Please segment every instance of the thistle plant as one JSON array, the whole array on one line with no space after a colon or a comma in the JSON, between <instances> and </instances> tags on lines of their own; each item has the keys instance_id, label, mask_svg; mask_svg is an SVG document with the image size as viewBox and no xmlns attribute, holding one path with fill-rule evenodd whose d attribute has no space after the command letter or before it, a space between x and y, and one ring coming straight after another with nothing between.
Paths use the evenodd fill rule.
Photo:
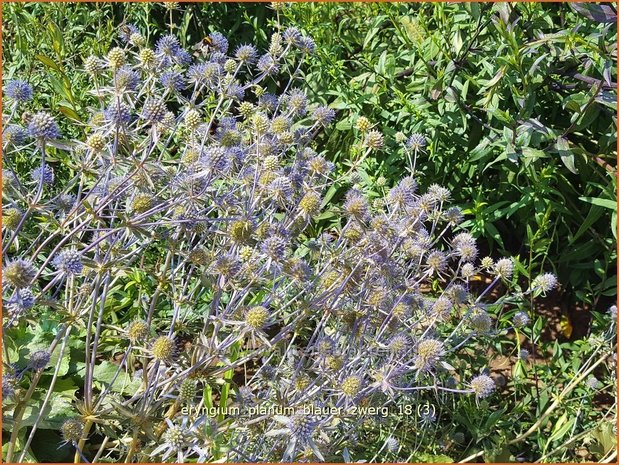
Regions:
<instances>
[{"instance_id":1,"label":"thistle plant","mask_svg":"<svg viewBox=\"0 0 619 465\"><path fill-rule=\"evenodd\" d=\"M485 354L494 336L512 329L496 317L504 309L549 291L558 284L552 274L541 274L528 289L497 295L490 292L501 282L509 289L515 266L511 258L480 259L475 239L461 227L463 212L449 204L450 191L434 184L423 193L415 176L416 153L427 144L420 133L398 138L409 158L411 174L385 190L385 197L371 202L362 185L354 185L336 208L340 222L335 235L322 234L319 220L328 186L341 181L315 139L337 118L333 109L310 102L303 90L301 70L316 48L313 40L294 28L273 35L266 52L244 43L233 49L223 35L214 32L198 56L192 56L173 34L162 35L151 48L136 26L128 25L107 55L86 57L83 68L92 81L93 107L85 118L83 139L64 140L59 115L37 111L25 128L20 121L33 90L23 80L7 84L3 139L3 293L5 330L27 331L46 319L55 329L52 343L29 354L25 364L7 355L3 386L5 414L11 414L13 431L5 460L23 462L51 402L55 385L63 379L62 361L75 356L71 342L82 340L83 383L61 430L77 461L250 461L341 460L363 432L379 430L381 419L358 413L363 407L402 412L430 392L443 404L460 396L491 404L497 388L484 363L471 363L470 353ZM385 147L385 138L366 117L357 121L364 158ZM24 412L41 390L43 406L21 442ZM21 176L15 165L24 155L38 164L28 177ZM101 383L102 359L114 355L112 375ZM383 449L394 455L401 448L396 436L390 436ZM523 312L514 315L513 328L527 327L530 318ZM486 275L490 284L476 294L473 278ZM137 283L135 298L119 302L119 296ZM432 413L423 423L429 432L437 419ZM54 175L62 169L69 177Z\"/></svg>"}]
</instances>

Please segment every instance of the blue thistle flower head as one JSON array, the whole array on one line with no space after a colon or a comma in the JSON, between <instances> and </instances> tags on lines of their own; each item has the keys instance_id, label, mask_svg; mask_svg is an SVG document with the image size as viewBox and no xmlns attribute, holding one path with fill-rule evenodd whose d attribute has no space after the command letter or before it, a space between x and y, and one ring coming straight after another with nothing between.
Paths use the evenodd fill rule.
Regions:
<instances>
[{"instance_id":1,"label":"blue thistle flower head","mask_svg":"<svg viewBox=\"0 0 619 465\"><path fill-rule=\"evenodd\" d=\"M236 118L232 117L223 117L219 122L219 127L224 130L233 130L237 128L237 123Z\"/></svg>"},{"instance_id":2,"label":"blue thistle flower head","mask_svg":"<svg viewBox=\"0 0 619 465\"><path fill-rule=\"evenodd\" d=\"M265 54L260 57L258 61L256 66L259 71L267 75L272 75L276 74L279 70L279 66L275 59L269 54Z\"/></svg>"},{"instance_id":3,"label":"blue thistle flower head","mask_svg":"<svg viewBox=\"0 0 619 465\"><path fill-rule=\"evenodd\" d=\"M247 151L243 147L237 146L233 146L226 149L227 158L231 160L233 163L240 164L244 161L247 155Z\"/></svg>"},{"instance_id":4,"label":"blue thistle flower head","mask_svg":"<svg viewBox=\"0 0 619 465\"><path fill-rule=\"evenodd\" d=\"M222 66L225 65L226 61L229 59L227 55L217 51L215 51L211 54L210 58L210 62L216 63Z\"/></svg>"},{"instance_id":5,"label":"blue thistle flower head","mask_svg":"<svg viewBox=\"0 0 619 465\"><path fill-rule=\"evenodd\" d=\"M278 103L278 98L274 95L270 93L265 93L259 98L258 103L258 107L262 110L269 112L274 112L277 107Z\"/></svg>"},{"instance_id":6,"label":"blue thistle flower head","mask_svg":"<svg viewBox=\"0 0 619 465\"><path fill-rule=\"evenodd\" d=\"M161 74L160 83L166 88L173 91L179 92L183 90L186 86L185 80L183 76L180 72L174 71L167 71Z\"/></svg>"},{"instance_id":7,"label":"blue thistle flower head","mask_svg":"<svg viewBox=\"0 0 619 465\"><path fill-rule=\"evenodd\" d=\"M177 52L175 56L175 61L178 65L183 66L187 66L191 64L192 60L191 55L186 50L181 48Z\"/></svg>"},{"instance_id":8,"label":"blue thistle flower head","mask_svg":"<svg viewBox=\"0 0 619 465\"><path fill-rule=\"evenodd\" d=\"M58 211L58 212L63 214L69 212L75 205L76 199L74 195L65 193L58 196L55 202L55 207Z\"/></svg>"},{"instance_id":9,"label":"blue thistle flower head","mask_svg":"<svg viewBox=\"0 0 619 465\"><path fill-rule=\"evenodd\" d=\"M6 303L6 307L12 315L18 314L33 307L35 303L35 297L33 293L30 288L23 288L17 290L14 294Z\"/></svg>"},{"instance_id":10,"label":"blue thistle flower head","mask_svg":"<svg viewBox=\"0 0 619 465\"><path fill-rule=\"evenodd\" d=\"M298 42L302 37L302 36L299 30L295 27L288 27L283 33L282 37L283 37L284 41L291 44L297 44Z\"/></svg>"},{"instance_id":11,"label":"blue thistle flower head","mask_svg":"<svg viewBox=\"0 0 619 465\"><path fill-rule=\"evenodd\" d=\"M406 145L410 148L414 150L417 150L422 148L426 146L427 144L426 137L419 133L415 133L410 136L406 142Z\"/></svg>"},{"instance_id":12,"label":"blue thistle flower head","mask_svg":"<svg viewBox=\"0 0 619 465\"><path fill-rule=\"evenodd\" d=\"M226 89L225 93L227 97L232 99L235 100L242 101L244 97L245 93L243 87L237 84L232 84Z\"/></svg>"},{"instance_id":13,"label":"blue thistle flower head","mask_svg":"<svg viewBox=\"0 0 619 465\"><path fill-rule=\"evenodd\" d=\"M140 76L138 72L134 70L128 65L123 65L116 73L115 80L117 88L125 88L123 89L134 91L137 87L140 81Z\"/></svg>"},{"instance_id":14,"label":"blue thistle flower head","mask_svg":"<svg viewBox=\"0 0 619 465\"><path fill-rule=\"evenodd\" d=\"M314 110L312 117L316 120L316 122L323 126L327 126L332 122L335 117L335 111L328 107L324 106L320 106Z\"/></svg>"},{"instance_id":15,"label":"blue thistle flower head","mask_svg":"<svg viewBox=\"0 0 619 465\"><path fill-rule=\"evenodd\" d=\"M129 42L132 35L140 32L138 28L138 27L133 24L127 24L120 28L119 37L122 42L127 43Z\"/></svg>"},{"instance_id":16,"label":"blue thistle flower head","mask_svg":"<svg viewBox=\"0 0 619 465\"><path fill-rule=\"evenodd\" d=\"M213 32L208 36L211 41L213 48L217 51L224 54L227 53L229 45L228 41L221 33L217 32Z\"/></svg>"},{"instance_id":17,"label":"blue thistle flower head","mask_svg":"<svg viewBox=\"0 0 619 465\"><path fill-rule=\"evenodd\" d=\"M44 184L49 185L53 184L54 180L54 170L48 165L46 164L41 167L38 167L32 170L31 175L32 180L37 182L41 181Z\"/></svg>"},{"instance_id":18,"label":"blue thistle flower head","mask_svg":"<svg viewBox=\"0 0 619 465\"><path fill-rule=\"evenodd\" d=\"M293 89L286 95L282 96L282 101L286 106L292 113L294 115L298 116L302 116L306 113L307 109L307 96L302 90L298 89Z\"/></svg>"},{"instance_id":19,"label":"blue thistle flower head","mask_svg":"<svg viewBox=\"0 0 619 465\"><path fill-rule=\"evenodd\" d=\"M398 451L399 447L399 443L397 439L391 436L385 441L385 448L390 452L394 453Z\"/></svg>"},{"instance_id":20,"label":"blue thistle flower head","mask_svg":"<svg viewBox=\"0 0 619 465\"><path fill-rule=\"evenodd\" d=\"M12 80L7 83L5 87L5 95L10 98L16 102L25 102L31 100L33 97L33 90L31 86L26 81L20 80Z\"/></svg>"},{"instance_id":21,"label":"blue thistle flower head","mask_svg":"<svg viewBox=\"0 0 619 465\"><path fill-rule=\"evenodd\" d=\"M245 44L240 46L236 49L235 54L236 59L243 63L249 64L254 62L256 58L257 54L256 48L252 45Z\"/></svg>"},{"instance_id":22,"label":"blue thistle flower head","mask_svg":"<svg viewBox=\"0 0 619 465\"><path fill-rule=\"evenodd\" d=\"M165 55L169 56L173 56L181 48L179 41L177 37L171 34L167 34L162 37L157 41L156 46L156 53Z\"/></svg>"},{"instance_id":23,"label":"blue thistle flower head","mask_svg":"<svg viewBox=\"0 0 619 465\"><path fill-rule=\"evenodd\" d=\"M159 39L156 44L155 51L159 59L160 65L165 68L169 67L176 63L182 66L187 65L191 63L191 55L181 47L178 38L171 34L167 34Z\"/></svg>"},{"instance_id":24,"label":"blue thistle flower head","mask_svg":"<svg viewBox=\"0 0 619 465\"><path fill-rule=\"evenodd\" d=\"M154 123L162 121L167 111L166 105L163 101L153 98L148 98L144 104L142 111L142 117L147 121Z\"/></svg>"},{"instance_id":25,"label":"blue thistle flower head","mask_svg":"<svg viewBox=\"0 0 619 465\"><path fill-rule=\"evenodd\" d=\"M116 126L122 126L126 125L130 123L132 119L131 113L129 109L125 104L116 102L112 102L104 112L106 120Z\"/></svg>"},{"instance_id":26,"label":"blue thistle flower head","mask_svg":"<svg viewBox=\"0 0 619 465\"><path fill-rule=\"evenodd\" d=\"M20 126L11 124L6 127L3 132L3 141L10 144L17 146L24 145L28 137L28 131L24 128Z\"/></svg>"},{"instance_id":27,"label":"blue thistle flower head","mask_svg":"<svg viewBox=\"0 0 619 465\"><path fill-rule=\"evenodd\" d=\"M58 126L52 116L44 112L39 112L32 116L32 118L28 126L28 133L33 137L40 140L52 140L60 137L60 131Z\"/></svg>"},{"instance_id":28,"label":"blue thistle flower head","mask_svg":"<svg viewBox=\"0 0 619 465\"><path fill-rule=\"evenodd\" d=\"M187 72L190 82L194 82L200 84L205 84L212 89L217 87L222 73L222 68L220 64L215 62L208 62L204 63L200 63L190 66Z\"/></svg>"},{"instance_id":29,"label":"blue thistle flower head","mask_svg":"<svg viewBox=\"0 0 619 465\"><path fill-rule=\"evenodd\" d=\"M47 367L49 363L51 358L51 354L47 351L43 350L38 350L31 354L28 363L28 367L34 370L41 370Z\"/></svg>"},{"instance_id":30,"label":"blue thistle flower head","mask_svg":"<svg viewBox=\"0 0 619 465\"><path fill-rule=\"evenodd\" d=\"M78 275L82 273L83 269L83 264L81 258L81 254L74 250L63 250L56 256L52 263L57 269L64 273L68 275Z\"/></svg>"},{"instance_id":31,"label":"blue thistle flower head","mask_svg":"<svg viewBox=\"0 0 619 465\"><path fill-rule=\"evenodd\" d=\"M489 396L497 388L493 379L486 375L482 374L472 379L470 383L471 387L477 398L484 398Z\"/></svg>"},{"instance_id":32,"label":"blue thistle flower head","mask_svg":"<svg viewBox=\"0 0 619 465\"><path fill-rule=\"evenodd\" d=\"M306 36L299 39L298 44L299 49L304 53L310 55L314 53L316 49L316 44L314 40L309 37Z\"/></svg>"}]
</instances>

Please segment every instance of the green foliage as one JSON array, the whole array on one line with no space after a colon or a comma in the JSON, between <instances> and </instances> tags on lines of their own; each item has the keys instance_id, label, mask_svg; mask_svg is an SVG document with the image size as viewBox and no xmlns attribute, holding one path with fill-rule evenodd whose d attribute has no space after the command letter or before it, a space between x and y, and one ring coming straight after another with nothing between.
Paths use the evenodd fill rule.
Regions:
<instances>
[{"instance_id":1,"label":"green foliage","mask_svg":"<svg viewBox=\"0 0 619 465\"><path fill-rule=\"evenodd\" d=\"M594 303L616 295L616 179L616 27L611 8L593 13L564 4L519 3L481 4L292 4L281 12L290 24L301 25L317 42L319 59L305 76L314 92L339 111L339 124L325 141L325 149L336 162L346 163L354 140L351 129L359 115L366 116L391 138L384 153L363 163L370 187L380 175L392 180L407 164L392 138L396 131L425 133L430 143L418 166L423 185L438 183L451 189L456 203L463 206L468 219L464 226L502 252L522 257L529 273L539 271L543 265L553 267L574 301Z\"/></svg>"},{"instance_id":2,"label":"green foliage","mask_svg":"<svg viewBox=\"0 0 619 465\"><path fill-rule=\"evenodd\" d=\"M409 169L405 155L394 140L397 131L425 134L429 144L418 160L416 176L423 187L436 183L449 188L466 215L465 226L492 250L515 256L515 281L524 289L541 270L555 270L569 299L604 310L617 295L616 256L616 24L608 5L435 3L401 4L291 4L274 8L258 4L181 4L177 10L150 3L30 4L13 3L3 6L3 79L25 78L36 88L34 106L64 115L66 123L83 122L89 108L99 104L80 70L89 54L103 55L115 43L117 30L125 22L133 22L152 39L169 30L177 31L188 49L211 31L225 31L234 46L245 43L267 44L268 30L294 25L313 37L317 44L315 59L303 77L315 100L338 110L337 125L319 137L321 151L334 162L341 175L358 159L356 120L365 115L385 135L386 148L361 162L359 180L374 198L381 197ZM437 412L436 424L421 424L417 416L397 415L376 435L343 448L352 460L452 462L474 455L488 461L580 461L575 445L586 443L592 458L605 459L616 446L611 407L595 396L615 396L613 362L600 366L595 375L605 381L595 390L582 385L562 397L565 386L605 353L597 340L566 341L539 337L550 323L537 314L530 326L522 330L524 340L535 346L538 359L518 360L522 342L518 333L502 334L494 341L496 354L510 352L510 373L500 406L463 397ZM25 456L28 461L69 461L74 455L68 446L58 448L60 424L76 414L72 402L86 375L84 355L86 330L75 329L61 361L57 380L36 437L38 448ZM123 325L146 314L149 303L143 299L158 291L157 278L136 268L126 269L109 290L103 317L110 325ZM33 333L18 325L4 332L5 360L19 370L27 366L27 355L52 343L62 324L54 315L51 302ZM93 369L97 387L130 397L139 384L112 362L121 341L108 337L100 342L99 351L107 357ZM206 408L230 405L235 387L233 370L226 370L217 383L203 387ZM349 184L337 183L324 196L320 227L328 230L338 219L336 204ZM590 334L605 334L607 347L614 338L609 316L593 311ZM21 426L31 426L43 405L45 397L38 391L24 412ZM560 396L562 404L527 441L513 441L534 425ZM384 440L395 433L402 446L397 454L381 452ZM67 123L63 135L84 139L85 126ZM427 392L414 400L446 406L446 399ZM67 162L56 174L69 179L80 169ZM218 458L225 459L225 438L218 436L213 446ZM17 170L24 173L34 166L25 155L15 161ZM211 295L196 304L195 314L207 314ZM503 322L510 322L516 308L500 309ZM50 387L52 375L43 373L39 386ZM18 452L27 439L25 428L16 442ZM152 249L146 259L153 261L165 251ZM158 307L159 315L172 314L165 302ZM61 155L50 149L50 159L61 163ZM472 367L480 354L466 353ZM6 418L3 429L10 431L13 419ZM56 351L49 366L59 363ZM412 450L411 444L422 444L421 450Z\"/></svg>"}]
</instances>

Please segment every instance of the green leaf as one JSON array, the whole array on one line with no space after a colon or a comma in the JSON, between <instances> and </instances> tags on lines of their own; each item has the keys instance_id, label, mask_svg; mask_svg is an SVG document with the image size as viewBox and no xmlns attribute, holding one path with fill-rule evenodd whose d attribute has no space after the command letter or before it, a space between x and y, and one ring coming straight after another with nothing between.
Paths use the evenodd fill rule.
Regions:
<instances>
[{"instance_id":1,"label":"green leaf","mask_svg":"<svg viewBox=\"0 0 619 465\"><path fill-rule=\"evenodd\" d=\"M612 4L586 3L569 3L570 7L581 15L593 21L600 23L615 23L616 21L617 15L612 6Z\"/></svg>"},{"instance_id":2,"label":"green leaf","mask_svg":"<svg viewBox=\"0 0 619 465\"><path fill-rule=\"evenodd\" d=\"M574 154L570 148L569 141L563 137L559 137L556 142L555 146L560 156L563 163L572 173L577 174L578 172L575 166L574 161Z\"/></svg>"},{"instance_id":3,"label":"green leaf","mask_svg":"<svg viewBox=\"0 0 619 465\"><path fill-rule=\"evenodd\" d=\"M53 61L52 59L48 57L43 55L38 54L34 56L34 58L42 63L46 66L55 70L59 72L62 72L60 66Z\"/></svg>"},{"instance_id":4,"label":"green leaf","mask_svg":"<svg viewBox=\"0 0 619 465\"><path fill-rule=\"evenodd\" d=\"M58 110L66 116L71 119L80 122L82 121L77 112L76 112L71 108L64 105L58 105Z\"/></svg>"},{"instance_id":5,"label":"green leaf","mask_svg":"<svg viewBox=\"0 0 619 465\"><path fill-rule=\"evenodd\" d=\"M118 376L114 379L117 373L119 366L104 360L103 362L95 367L93 377L96 383L101 383L106 388L111 385L111 390L118 393L133 395L139 390L142 383L140 379L134 379L125 371L121 368Z\"/></svg>"},{"instance_id":6,"label":"green leaf","mask_svg":"<svg viewBox=\"0 0 619 465\"><path fill-rule=\"evenodd\" d=\"M610 209L616 212L617 210L617 202L612 200L594 197L579 197L579 200L593 204L599 206Z\"/></svg>"}]
</instances>

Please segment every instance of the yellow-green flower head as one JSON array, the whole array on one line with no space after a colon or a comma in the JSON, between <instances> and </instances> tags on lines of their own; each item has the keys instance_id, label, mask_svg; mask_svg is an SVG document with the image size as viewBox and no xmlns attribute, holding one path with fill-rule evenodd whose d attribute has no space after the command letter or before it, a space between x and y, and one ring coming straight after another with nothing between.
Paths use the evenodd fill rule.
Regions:
<instances>
[{"instance_id":1,"label":"yellow-green flower head","mask_svg":"<svg viewBox=\"0 0 619 465\"><path fill-rule=\"evenodd\" d=\"M277 116L272 120L271 125L272 132L276 134L280 134L289 130L291 126L291 122L289 118L284 116Z\"/></svg>"},{"instance_id":2,"label":"yellow-green flower head","mask_svg":"<svg viewBox=\"0 0 619 465\"><path fill-rule=\"evenodd\" d=\"M264 114L258 113L253 116L253 120L252 120L254 128L259 134L263 134L267 132L269 128L269 120Z\"/></svg>"},{"instance_id":3,"label":"yellow-green flower head","mask_svg":"<svg viewBox=\"0 0 619 465\"><path fill-rule=\"evenodd\" d=\"M111 69L117 69L124 65L126 61L126 55L124 50L120 47L116 47L111 49L107 56L108 64Z\"/></svg>"},{"instance_id":4,"label":"yellow-green flower head","mask_svg":"<svg viewBox=\"0 0 619 465\"><path fill-rule=\"evenodd\" d=\"M61 433L65 441L72 443L77 443L81 439L84 429L84 424L82 420L77 418L71 418L73 419L66 420L61 427Z\"/></svg>"},{"instance_id":5,"label":"yellow-green flower head","mask_svg":"<svg viewBox=\"0 0 619 465\"><path fill-rule=\"evenodd\" d=\"M278 135L278 139L282 144L289 145L293 143L295 139L295 134L290 131L287 131L283 132Z\"/></svg>"},{"instance_id":6,"label":"yellow-green flower head","mask_svg":"<svg viewBox=\"0 0 619 465\"><path fill-rule=\"evenodd\" d=\"M200 113L194 109L190 109L185 115L184 121L186 126L188 130L192 132L196 130L202 121Z\"/></svg>"},{"instance_id":7,"label":"yellow-green flower head","mask_svg":"<svg viewBox=\"0 0 619 465\"><path fill-rule=\"evenodd\" d=\"M398 143L402 143L406 141L406 137L403 132L398 131L395 135L394 137L396 142Z\"/></svg>"},{"instance_id":8,"label":"yellow-green flower head","mask_svg":"<svg viewBox=\"0 0 619 465\"><path fill-rule=\"evenodd\" d=\"M173 448L179 450L183 448L187 442L188 436L186 429L180 426L172 425L164 432L163 439L165 443L170 445Z\"/></svg>"},{"instance_id":9,"label":"yellow-green flower head","mask_svg":"<svg viewBox=\"0 0 619 465\"><path fill-rule=\"evenodd\" d=\"M428 267L432 274L436 274L442 272L447 266L447 259L444 253L439 251L434 251L427 255L426 262Z\"/></svg>"},{"instance_id":10,"label":"yellow-green flower head","mask_svg":"<svg viewBox=\"0 0 619 465\"><path fill-rule=\"evenodd\" d=\"M28 287L33 281L36 274L36 270L30 261L21 259L17 259L6 264L3 270L2 279L10 285L19 289Z\"/></svg>"},{"instance_id":11,"label":"yellow-green flower head","mask_svg":"<svg viewBox=\"0 0 619 465\"><path fill-rule=\"evenodd\" d=\"M4 210L2 218L2 226L8 228L6 229L12 230L16 228L19 224L22 218L22 213L16 208L9 208Z\"/></svg>"},{"instance_id":12,"label":"yellow-green flower head","mask_svg":"<svg viewBox=\"0 0 619 465\"><path fill-rule=\"evenodd\" d=\"M492 329L493 323L491 316L482 308L476 305L469 316L469 326L474 330L479 333L486 333Z\"/></svg>"},{"instance_id":13,"label":"yellow-green flower head","mask_svg":"<svg viewBox=\"0 0 619 465\"><path fill-rule=\"evenodd\" d=\"M255 106L250 102L244 101L239 105L238 110L241 115L246 119L250 118L255 112Z\"/></svg>"},{"instance_id":14,"label":"yellow-green flower head","mask_svg":"<svg viewBox=\"0 0 619 465\"><path fill-rule=\"evenodd\" d=\"M149 335L149 326L145 321L137 320L132 322L129 326L127 330L127 334L130 341L134 343L144 341Z\"/></svg>"},{"instance_id":15,"label":"yellow-green flower head","mask_svg":"<svg viewBox=\"0 0 619 465\"><path fill-rule=\"evenodd\" d=\"M129 39L130 43L139 47L145 45L146 41L146 40L142 34L138 32L135 32L130 35Z\"/></svg>"},{"instance_id":16,"label":"yellow-green flower head","mask_svg":"<svg viewBox=\"0 0 619 465\"><path fill-rule=\"evenodd\" d=\"M464 279L470 279L475 275L476 271L474 265L471 263L466 263L462 265L461 270L461 274Z\"/></svg>"},{"instance_id":17,"label":"yellow-green flower head","mask_svg":"<svg viewBox=\"0 0 619 465\"><path fill-rule=\"evenodd\" d=\"M208 252L202 247L196 247L191 250L188 255L188 260L192 263L198 265L205 265L209 262L210 256Z\"/></svg>"},{"instance_id":18,"label":"yellow-green flower head","mask_svg":"<svg viewBox=\"0 0 619 465\"><path fill-rule=\"evenodd\" d=\"M324 158L320 156L315 156L310 159L308 163L308 167L311 173L323 175L327 174L331 171L332 165Z\"/></svg>"},{"instance_id":19,"label":"yellow-green flower head","mask_svg":"<svg viewBox=\"0 0 619 465\"><path fill-rule=\"evenodd\" d=\"M254 306L247 310L245 317L245 323L253 329L259 329L263 328L266 324L268 320L269 316L269 311L263 306Z\"/></svg>"},{"instance_id":20,"label":"yellow-green flower head","mask_svg":"<svg viewBox=\"0 0 619 465\"><path fill-rule=\"evenodd\" d=\"M332 354L335 348L335 341L329 337L325 337L319 341L316 345L316 349L319 355L326 356Z\"/></svg>"},{"instance_id":21,"label":"yellow-green flower head","mask_svg":"<svg viewBox=\"0 0 619 465\"><path fill-rule=\"evenodd\" d=\"M160 336L153 342L151 348L151 352L155 360L166 362L172 361L175 353L175 343L173 339L169 337L165 336Z\"/></svg>"},{"instance_id":22,"label":"yellow-green flower head","mask_svg":"<svg viewBox=\"0 0 619 465\"><path fill-rule=\"evenodd\" d=\"M149 68L155 64L155 60L156 56L154 51L150 49L146 48L145 48L140 51L139 56L139 60L142 65L147 68Z\"/></svg>"},{"instance_id":23,"label":"yellow-green flower head","mask_svg":"<svg viewBox=\"0 0 619 465\"><path fill-rule=\"evenodd\" d=\"M392 315L396 318L403 320L410 316L412 311L410 305L403 301L399 301L394 307L392 311Z\"/></svg>"},{"instance_id":24,"label":"yellow-green flower head","mask_svg":"<svg viewBox=\"0 0 619 465\"><path fill-rule=\"evenodd\" d=\"M360 377L355 375L352 375L345 378L342 382L340 386L341 391L348 397L354 397L360 392L362 385L362 381Z\"/></svg>"},{"instance_id":25,"label":"yellow-green flower head","mask_svg":"<svg viewBox=\"0 0 619 465\"><path fill-rule=\"evenodd\" d=\"M102 60L98 57L92 55L87 57L84 63L84 68L87 73L91 75L94 75L98 73L103 69L103 65Z\"/></svg>"},{"instance_id":26,"label":"yellow-green flower head","mask_svg":"<svg viewBox=\"0 0 619 465\"><path fill-rule=\"evenodd\" d=\"M406 335L401 334L393 337L389 343L388 347L390 352L394 355L402 354L406 352L409 346L409 341Z\"/></svg>"},{"instance_id":27,"label":"yellow-green flower head","mask_svg":"<svg viewBox=\"0 0 619 465\"><path fill-rule=\"evenodd\" d=\"M493 379L486 375L479 375L471 380L471 387L477 398L484 398L489 396L497 388Z\"/></svg>"},{"instance_id":28,"label":"yellow-green flower head","mask_svg":"<svg viewBox=\"0 0 619 465\"><path fill-rule=\"evenodd\" d=\"M198 160L200 156L199 150L195 148L192 147L188 147L183 154L181 160L182 163L186 165L190 165Z\"/></svg>"},{"instance_id":29,"label":"yellow-green flower head","mask_svg":"<svg viewBox=\"0 0 619 465\"><path fill-rule=\"evenodd\" d=\"M224 71L231 74L235 72L237 65L236 61L232 59L228 59L224 64Z\"/></svg>"},{"instance_id":30,"label":"yellow-green flower head","mask_svg":"<svg viewBox=\"0 0 619 465\"><path fill-rule=\"evenodd\" d=\"M283 52L282 39L281 34L277 33L274 33L271 38L271 42L268 51L270 55L274 56L274 57L279 55Z\"/></svg>"},{"instance_id":31,"label":"yellow-green flower head","mask_svg":"<svg viewBox=\"0 0 619 465\"><path fill-rule=\"evenodd\" d=\"M369 215L369 205L367 199L358 191L353 189L347 193L345 202L343 206L346 213L352 217L360 221L364 221L368 219Z\"/></svg>"},{"instance_id":32,"label":"yellow-green flower head","mask_svg":"<svg viewBox=\"0 0 619 465\"><path fill-rule=\"evenodd\" d=\"M130 209L133 213L140 214L145 212L151 209L153 205L153 200L152 195L144 193L138 193L132 200L130 205Z\"/></svg>"},{"instance_id":33,"label":"yellow-green flower head","mask_svg":"<svg viewBox=\"0 0 619 465\"><path fill-rule=\"evenodd\" d=\"M376 130L372 130L367 133L364 141L364 145L368 148L373 149L379 149L383 147L384 143L384 138L383 134Z\"/></svg>"},{"instance_id":34,"label":"yellow-green flower head","mask_svg":"<svg viewBox=\"0 0 619 465\"><path fill-rule=\"evenodd\" d=\"M414 359L414 367L420 371L427 371L433 368L435 364L444 352L444 347L442 342L434 339L425 339L418 343L416 350L416 355Z\"/></svg>"},{"instance_id":35,"label":"yellow-green flower head","mask_svg":"<svg viewBox=\"0 0 619 465\"><path fill-rule=\"evenodd\" d=\"M494 266L494 262L492 258L487 256L487 257L482 258L481 263L482 268L486 269L490 269Z\"/></svg>"},{"instance_id":36,"label":"yellow-green flower head","mask_svg":"<svg viewBox=\"0 0 619 465\"><path fill-rule=\"evenodd\" d=\"M295 388L297 392L301 392L307 388L310 384L311 380L307 374L303 373L299 373L295 380Z\"/></svg>"},{"instance_id":37,"label":"yellow-green flower head","mask_svg":"<svg viewBox=\"0 0 619 465\"><path fill-rule=\"evenodd\" d=\"M330 355L332 356L327 356L325 359L325 367L329 370L334 371L338 371L342 368L344 363L342 358L336 355Z\"/></svg>"},{"instance_id":38,"label":"yellow-green flower head","mask_svg":"<svg viewBox=\"0 0 619 465\"><path fill-rule=\"evenodd\" d=\"M535 278L531 284L531 288L544 294L554 289L558 284L557 278L554 274L550 273L545 273Z\"/></svg>"},{"instance_id":39,"label":"yellow-green flower head","mask_svg":"<svg viewBox=\"0 0 619 465\"><path fill-rule=\"evenodd\" d=\"M443 318L448 318L450 314L453 307L451 300L445 297L440 297L432 304L432 312L440 318L445 319Z\"/></svg>"},{"instance_id":40,"label":"yellow-green flower head","mask_svg":"<svg viewBox=\"0 0 619 465\"><path fill-rule=\"evenodd\" d=\"M229 233L234 242L239 243L244 243L248 241L254 231L254 227L251 221L246 219L242 219L231 222L229 229Z\"/></svg>"},{"instance_id":41,"label":"yellow-green flower head","mask_svg":"<svg viewBox=\"0 0 619 465\"><path fill-rule=\"evenodd\" d=\"M98 133L94 133L89 136L85 144L95 153L101 152L106 146L106 142L105 138L102 134Z\"/></svg>"},{"instance_id":42,"label":"yellow-green flower head","mask_svg":"<svg viewBox=\"0 0 619 465\"><path fill-rule=\"evenodd\" d=\"M372 125L368 118L364 117L365 116L360 116L357 120L356 124L356 128L360 131L365 133L371 129Z\"/></svg>"},{"instance_id":43,"label":"yellow-green flower head","mask_svg":"<svg viewBox=\"0 0 619 465\"><path fill-rule=\"evenodd\" d=\"M182 402L191 402L195 398L197 391L197 387L195 381L191 379L184 380L179 389L178 399Z\"/></svg>"},{"instance_id":44,"label":"yellow-green flower head","mask_svg":"<svg viewBox=\"0 0 619 465\"><path fill-rule=\"evenodd\" d=\"M266 157L265 157L263 161L263 165L265 169L271 171L275 171L279 166L279 158L275 155L270 155Z\"/></svg>"},{"instance_id":45,"label":"yellow-green flower head","mask_svg":"<svg viewBox=\"0 0 619 465\"><path fill-rule=\"evenodd\" d=\"M502 258L495 263L494 267L494 271L499 278L507 280L511 278L513 273L513 267L514 265L512 259L508 258Z\"/></svg>"},{"instance_id":46,"label":"yellow-green flower head","mask_svg":"<svg viewBox=\"0 0 619 465\"><path fill-rule=\"evenodd\" d=\"M305 217L312 217L319 213L321 205L321 201L320 196L316 193L312 191L308 191L302 198L299 203L299 208Z\"/></svg>"},{"instance_id":47,"label":"yellow-green flower head","mask_svg":"<svg viewBox=\"0 0 619 465\"><path fill-rule=\"evenodd\" d=\"M355 244L361 240L363 236L363 230L360 225L355 223L351 223L343 232L342 237L352 243Z\"/></svg>"},{"instance_id":48,"label":"yellow-green flower head","mask_svg":"<svg viewBox=\"0 0 619 465\"><path fill-rule=\"evenodd\" d=\"M239 253L239 257L243 262L247 262L251 260L253 258L254 254L254 250L253 248L248 246L245 246L240 249Z\"/></svg>"},{"instance_id":49,"label":"yellow-green flower head","mask_svg":"<svg viewBox=\"0 0 619 465\"><path fill-rule=\"evenodd\" d=\"M335 284L339 282L341 277L339 272L336 270L330 270L322 275L321 282L321 287L326 290L331 288Z\"/></svg>"}]
</instances>

